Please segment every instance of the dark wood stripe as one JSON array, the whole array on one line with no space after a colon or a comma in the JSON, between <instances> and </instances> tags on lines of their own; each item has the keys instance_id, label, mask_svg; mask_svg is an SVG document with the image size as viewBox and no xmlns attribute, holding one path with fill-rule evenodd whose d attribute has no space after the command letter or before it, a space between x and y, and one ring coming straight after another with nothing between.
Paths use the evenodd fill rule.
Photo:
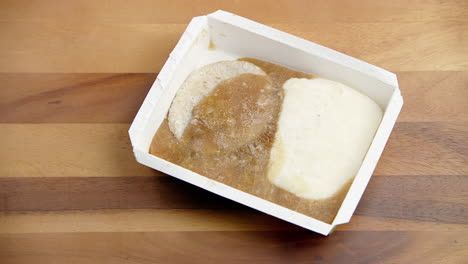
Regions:
<instances>
[{"instance_id":1,"label":"dark wood stripe","mask_svg":"<svg viewBox=\"0 0 468 264\"><path fill-rule=\"evenodd\" d=\"M113 74L84 73L80 74L56 73L0 73L0 81L2 88L0 92L0 123L128 123L132 121L144 98L156 77L157 73ZM468 71L432 72L397 72L405 102L399 121L468 121L468 110L465 106L468 95Z\"/></svg>"},{"instance_id":2,"label":"dark wood stripe","mask_svg":"<svg viewBox=\"0 0 468 264\"><path fill-rule=\"evenodd\" d=\"M65 259L70 263L194 263L256 263L260 264L287 263L305 263L309 264L320 263L461 263L465 260L467 239L466 232L416 232L394 231L338 231L327 237L322 236L309 231L227 232L149 232L117 233L59 233L37 234L0 234L0 262L5 264L16 263L62 263Z\"/></svg>"},{"instance_id":3,"label":"dark wood stripe","mask_svg":"<svg viewBox=\"0 0 468 264\"><path fill-rule=\"evenodd\" d=\"M0 73L0 80L3 87L0 91L0 122L5 123L129 123L134 117L156 77L157 73L121 74L70 74L66 73L62 74L12 73Z\"/></svg>"},{"instance_id":4,"label":"dark wood stripe","mask_svg":"<svg viewBox=\"0 0 468 264\"><path fill-rule=\"evenodd\" d=\"M154 208L175 209L242 208L250 210L241 205L171 177L129 177L31 178L0 178L0 187L3 191L0 195L0 210L5 212L26 211L74 210L117 209L133 209ZM357 214L366 216L389 217L398 219L468 224L468 204L462 201L466 197L468 188L468 176L451 175L447 176L428 175L422 176L380 176L376 175L372 179L357 210Z\"/></svg>"},{"instance_id":5,"label":"dark wood stripe","mask_svg":"<svg viewBox=\"0 0 468 264\"><path fill-rule=\"evenodd\" d=\"M84 210L107 209L132 209L155 208L175 209L188 208L207 208L242 207L235 203L172 177L168 176L159 176L155 177L75 177L33 178L0 178L0 189L4 190L0 195L0 211L30 211L53 210Z\"/></svg>"},{"instance_id":6,"label":"dark wood stripe","mask_svg":"<svg viewBox=\"0 0 468 264\"><path fill-rule=\"evenodd\" d=\"M375 173L382 175L467 175L468 173L468 139L468 122L397 122L377 166Z\"/></svg>"},{"instance_id":7,"label":"dark wood stripe","mask_svg":"<svg viewBox=\"0 0 468 264\"><path fill-rule=\"evenodd\" d=\"M453 175L435 176L431 175L409 176L401 175L403 176L374 176L371 180L356 211L356 214L369 216L393 218L413 220L464 224L468 224L468 204L465 199L468 195L468 176Z\"/></svg>"}]
</instances>

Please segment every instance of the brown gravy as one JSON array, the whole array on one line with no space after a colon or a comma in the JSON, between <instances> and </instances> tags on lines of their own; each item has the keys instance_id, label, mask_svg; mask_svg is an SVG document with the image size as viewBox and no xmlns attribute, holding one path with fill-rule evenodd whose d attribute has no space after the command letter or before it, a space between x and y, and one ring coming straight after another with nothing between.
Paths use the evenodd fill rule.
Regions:
<instances>
[{"instance_id":1,"label":"brown gravy","mask_svg":"<svg viewBox=\"0 0 468 264\"><path fill-rule=\"evenodd\" d=\"M274 64L251 58L243 58L238 60L251 62L264 70L268 76L262 76L250 74L244 74L226 81L220 84L194 108L192 120L180 141L173 134L169 129L167 117L163 122L153 138L149 153L217 181L280 205L328 223L332 222L348 190L350 183L343 187L334 197L323 200L309 200L298 197L272 184L267 178L268 167L270 152L275 134L283 96L282 87L284 82L291 78L313 78L313 76L285 68Z\"/></svg>"}]
</instances>

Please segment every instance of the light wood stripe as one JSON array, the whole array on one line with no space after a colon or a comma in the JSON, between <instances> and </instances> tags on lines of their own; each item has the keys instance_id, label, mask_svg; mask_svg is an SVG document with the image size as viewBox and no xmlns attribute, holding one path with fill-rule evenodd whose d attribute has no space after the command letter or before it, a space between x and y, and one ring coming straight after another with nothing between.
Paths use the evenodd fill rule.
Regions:
<instances>
[{"instance_id":1,"label":"light wood stripe","mask_svg":"<svg viewBox=\"0 0 468 264\"><path fill-rule=\"evenodd\" d=\"M91 74L41 73L0 73L0 81L4 88L0 90L0 123L130 123L133 119L156 76L152 73L126 74ZM468 121L468 108L465 103L468 96L468 71L439 72L435 71L428 72L397 72L398 78L405 102L399 121Z\"/></svg>"},{"instance_id":2,"label":"light wood stripe","mask_svg":"<svg viewBox=\"0 0 468 264\"><path fill-rule=\"evenodd\" d=\"M141 176L162 175L135 162L127 132L129 124L0 124L0 144L2 148L0 163L0 177L58 177L68 176L72 177L115 176ZM468 142L468 122L403 122L397 124L392 134L376 170L375 175L468 175L467 145L460 142Z\"/></svg>"},{"instance_id":3,"label":"light wood stripe","mask_svg":"<svg viewBox=\"0 0 468 264\"><path fill-rule=\"evenodd\" d=\"M265 230L298 229L292 225L280 222L280 220L255 212L250 211L208 210L166 209L168 210L126 210L122 211L114 210L83 211L73 212L39 212L4 215L0 217L0 233L28 233L83 232L140 232L163 231L220 231Z\"/></svg>"},{"instance_id":4,"label":"light wood stripe","mask_svg":"<svg viewBox=\"0 0 468 264\"><path fill-rule=\"evenodd\" d=\"M134 210L107 210L85 211L51 212L26 212L11 214L0 214L0 234L37 233L64 233L87 232L158 232L163 231L167 232L174 231L256 231L279 230L303 230L296 226L256 211L234 210L209 210L205 209L195 210L182 209ZM388 230L401 231L468 231L468 225L439 223L433 222L416 221L360 216L353 216L351 223L339 226L336 230L341 231L384 231Z\"/></svg>"},{"instance_id":5,"label":"light wood stripe","mask_svg":"<svg viewBox=\"0 0 468 264\"><path fill-rule=\"evenodd\" d=\"M404 105L399 117L397 121L410 122L450 121L468 121L468 107L465 106L468 99L468 71L459 72L443 72L436 71L432 72L397 72L398 82L403 95Z\"/></svg>"},{"instance_id":6,"label":"light wood stripe","mask_svg":"<svg viewBox=\"0 0 468 264\"><path fill-rule=\"evenodd\" d=\"M460 33L468 31L468 23L447 22L443 23L433 22L426 23L319 23L307 24L303 23L297 24L272 24L276 28L354 57L393 72L402 71L429 71L468 70L468 37Z\"/></svg>"},{"instance_id":7,"label":"light wood stripe","mask_svg":"<svg viewBox=\"0 0 468 264\"><path fill-rule=\"evenodd\" d=\"M468 225L464 224L453 224L437 222L415 221L398 219L374 217L354 215L351 219L350 223L341 225L338 226L336 230L339 231L393 231L391 230L398 231L453 231L468 232Z\"/></svg>"},{"instance_id":8,"label":"light wood stripe","mask_svg":"<svg viewBox=\"0 0 468 264\"><path fill-rule=\"evenodd\" d=\"M0 177L44 177L69 176L73 177L92 176L140 176L161 175L161 174L136 162L134 158L128 135L129 124L31 124L27 125L21 124L13 124L9 125L0 125L0 144L2 148L0 162Z\"/></svg>"},{"instance_id":9,"label":"light wood stripe","mask_svg":"<svg viewBox=\"0 0 468 264\"><path fill-rule=\"evenodd\" d=\"M149 72L159 71L187 24L127 24L105 23L60 23L0 22L0 34L9 37L0 42L0 72L92 72L96 73ZM400 23L330 23L290 24L270 24L274 27L337 50L389 70L396 71L438 70L442 71L455 70L468 70L468 38L459 32L468 32L468 24L454 22ZM354 36L364 36L359 39Z\"/></svg>"},{"instance_id":10,"label":"light wood stripe","mask_svg":"<svg viewBox=\"0 0 468 264\"><path fill-rule=\"evenodd\" d=\"M0 34L9 37L0 42L0 72L90 72L94 73L111 72L158 72L177 42L186 26L185 24L87 24L81 23L73 24L61 23L19 23L3 22L0 25Z\"/></svg>"},{"instance_id":11,"label":"light wood stripe","mask_svg":"<svg viewBox=\"0 0 468 264\"><path fill-rule=\"evenodd\" d=\"M377 22L388 22L397 21L401 22L416 21L467 21L468 6L465 1L461 0L438 1L434 0L401 0L378 2L365 0L357 2L352 0L333 1L311 0L279 0L272 4L267 0L227 0L219 1L201 0L186 1L182 0L166 1L155 1L141 0L133 1L131 6L123 0L103 1L82 0L78 2L74 1L68 3L58 0L4 0L0 12L0 21L75 21L82 22L84 16L87 21L104 21L118 23L186 23L191 17L206 14L221 9L268 23L295 23L300 22L307 23L321 21ZM252 12L252 10L262 10L262 12ZM302 8L292 8L298 5Z\"/></svg>"}]
</instances>

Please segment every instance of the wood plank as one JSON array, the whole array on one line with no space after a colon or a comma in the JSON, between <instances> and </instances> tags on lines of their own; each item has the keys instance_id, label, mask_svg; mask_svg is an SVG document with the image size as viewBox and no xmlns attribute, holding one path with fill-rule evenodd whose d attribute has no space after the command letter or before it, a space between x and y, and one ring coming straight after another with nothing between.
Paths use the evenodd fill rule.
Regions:
<instances>
[{"instance_id":1,"label":"wood plank","mask_svg":"<svg viewBox=\"0 0 468 264\"><path fill-rule=\"evenodd\" d=\"M0 72L93 72L97 73L158 72L185 28L187 24L127 24L105 23L64 23L0 22L0 35L10 36L0 43ZM304 24L269 24L279 29L329 47L392 71L449 70L468 70L468 38L462 33L468 31L468 24L455 22L373 23L333 23L324 22Z\"/></svg>"},{"instance_id":2,"label":"wood plank","mask_svg":"<svg viewBox=\"0 0 468 264\"><path fill-rule=\"evenodd\" d=\"M285 232L258 231L248 232L144 232L122 233L63 233L41 234L8 234L0 235L0 262L7 264L32 263L82 263L231 263L313 263L447 263L460 264L465 263L468 256L466 249L467 239L467 232L433 232L377 231L339 231L328 237L324 237L307 231Z\"/></svg>"},{"instance_id":3,"label":"wood plank","mask_svg":"<svg viewBox=\"0 0 468 264\"><path fill-rule=\"evenodd\" d=\"M468 201L466 198L468 195L468 176L433 176L429 175L413 176L402 176L387 177L383 176L372 177L372 178L356 210L356 215L362 215L402 219L451 223L468 224Z\"/></svg>"},{"instance_id":4,"label":"wood plank","mask_svg":"<svg viewBox=\"0 0 468 264\"><path fill-rule=\"evenodd\" d=\"M74 177L89 176L139 176L162 175L161 173L139 164L135 161L128 134L129 124L65 124L51 125L43 124L35 125L13 124L9 125L0 125L0 144L2 148L0 154L0 177L22 177L26 176L43 177L55 177L70 176Z\"/></svg>"},{"instance_id":5,"label":"wood plank","mask_svg":"<svg viewBox=\"0 0 468 264\"><path fill-rule=\"evenodd\" d=\"M7 212L55 211L74 210L125 209L210 209L219 208L240 209L250 212L254 211L239 204L210 193L199 188L170 177L113 177L65 178L0 178L0 187L3 191L0 195L0 211ZM464 200L468 194L468 176L433 176L429 175L417 176L382 176L374 175L356 211L357 215L376 217L384 217L415 221L427 221L458 224L468 224L468 202Z\"/></svg>"},{"instance_id":6,"label":"wood plank","mask_svg":"<svg viewBox=\"0 0 468 264\"><path fill-rule=\"evenodd\" d=\"M86 211L52 212L26 212L18 214L0 214L0 234L11 233L37 233L112 232L142 232L165 231L243 231L248 230L252 231L271 230L301 230L298 227L267 215L250 210L190 210L176 209L154 210L136 210L108 210Z\"/></svg>"},{"instance_id":7,"label":"wood plank","mask_svg":"<svg viewBox=\"0 0 468 264\"><path fill-rule=\"evenodd\" d=\"M282 230L305 231L305 229L254 210L198 209L161 209L157 210L145 209L133 209L129 210L103 210L81 211L68 211L4 213L0 213L0 234L19 234L26 233L30 234L43 233L73 233L96 232L130 232L193 231L274 231ZM451 231L468 232L468 225L446 223L406 220L354 215L350 223L338 226L336 230L341 231L438 231L442 232Z\"/></svg>"},{"instance_id":8,"label":"wood plank","mask_svg":"<svg viewBox=\"0 0 468 264\"><path fill-rule=\"evenodd\" d=\"M80 74L58 73L0 73L0 82L4 88L0 90L0 123L130 123L133 119L156 76L152 73L124 74L104 74L84 73ZM432 71L426 72L397 72L398 78L405 102L399 121L468 121L468 109L465 104L468 99L468 71L452 71L444 72Z\"/></svg>"},{"instance_id":9,"label":"wood plank","mask_svg":"<svg viewBox=\"0 0 468 264\"><path fill-rule=\"evenodd\" d=\"M337 226L336 230L341 231L464 231L462 232L468 231L468 225L464 224L452 224L440 222L434 222L406 220L392 218L374 217L358 215L354 215L351 219L350 223L345 224Z\"/></svg>"},{"instance_id":10,"label":"wood plank","mask_svg":"<svg viewBox=\"0 0 468 264\"><path fill-rule=\"evenodd\" d=\"M129 124L0 124L0 144L2 148L0 155L0 177L59 177L130 176L149 176L162 174L135 162L127 132ZM468 158L466 144L459 144L468 141L468 122L402 122L397 123L375 172L380 175L468 175Z\"/></svg>"},{"instance_id":11,"label":"wood plank","mask_svg":"<svg viewBox=\"0 0 468 264\"><path fill-rule=\"evenodd\" d=\"M464 70L468 69L468 35L463 33L468 31L468 23L450 22L429 22L427 23L329 23L325 24L319 23L308 24L304 23L292 24L276 24L270 25L276 28L354 57L393 72L400 71L433 71Z\"/></svg>"},{"instance_id":12,"label":"wood plank","mask_svg":"<svg viewBox=\"0 0 468 264\"><path fill-rule=\"evenodd\" d=\"M468 72L451 72L434 71L430 72L397 72L398 80L404 101L404 106L397 121L416 122L445 121L468 121L468 107L465 106L468 99Z\"/></svg>"},{"instance_id":13,"label":"wood plank","mask_svg":"<svg viewBox=\"0 0 468 264\"><path fill-rule=\"evenodd\" d=\"M467 21L468 6L466 1L460 0L439 1L435 0L399 0L380 2L365 0L356 1L352 0L333 1L313 0L278 0L273 4L267 0L226 0L222 1L196 0L188 2L183 0L161 1L136 0L130 5L124 0L102 1L82 0L68 3L58 0L3 0L0 10L0 21L21 21L42 22L46 21L75 22L89 21L94 22L131 23L187 23L191 17L208 14L219 9L228 11L257 20L264 23L302 23L339 21L344 22L396 22L433 21ZM263 12L255 12L260 9Z\"/></svg>"},{"instance_id":14,"label":"wood plank","mask_svg":"<svg viewBox=\"0 0 468 264\"><path fill-rule=\"evenodd\" d=\"M136 209L151 208L156 209L191 208L195 209L224 208L237 209L246 207L239 204L172 177L70 177L36 178L0 178L0 212L27 211L92 210L105 209Z\"/></svg>"},{"instance_id":15,"label":"wood plank","mask_svg":"<svg viewBox=\"0 0 468 264\"><path fill-rule=\"evenodd\" d=\"M0 90L0 122L7 123L130 123L135 116L145 97L156 77L154 73L142 74L74 74L1 73L0 82L4 88Z\"/></svg>"},{"instance_id":16,"label":"wood plank","mask_svg":"<svg viewBox=\"0 0 468 264\"><path fill-rule=\"evenodd\" d=\"M466 143L468 140L468 122L401 122L396 124L380 160L375 171L376 174L385 175L456 175L468 175L468 147Z\"/></svg>"},{"instance_id":17,"label":"wood plank","mask_svg":"<svg viewBox=\"0 0 468 264\"><path fill-rule=\"evenodd\" d=\"M0 34L7 36L0 44L0 55L3 59L0 63L0 72L93 72L97 73L106 72L158 72L177 42L186 26L185 24L90 24L78 23L74 24L60 23L39 24L35 23L18 23L0 22Z\"/></svg>"}]
</instances>

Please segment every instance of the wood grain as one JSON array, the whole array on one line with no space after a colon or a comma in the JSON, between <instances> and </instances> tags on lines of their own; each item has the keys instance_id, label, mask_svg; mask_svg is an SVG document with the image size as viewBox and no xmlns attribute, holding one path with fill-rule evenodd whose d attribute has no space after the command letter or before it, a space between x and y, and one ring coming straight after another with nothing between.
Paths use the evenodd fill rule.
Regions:
<instances>
[{"instance_id":1,"label":"wood grain","mask_svg":"<svg viewBox=\"0 0 468 264\"><path fill-rule=\"evenodd\" d=\"M156 74L73 74L67 73L61 74L19 73L0 73L0 81L4 88L0 90L0 122L7 123L130 123L133 119L149 89L156 78Z\"/></svg>"},{"instance_id":2,"label":"wood grain","mask_svg":"<svg viewBox=\"0 0 468 264\"><path fill-rule=\"evenodd\" d=\"M147 232L170 231L251 231L274 230L300 230L300 228L280 220L272 218L252 210L214 210L200 209L196 210L176 209L154 210L113 210L53 212L25 212L13 214L4 214L0 221L0 234L17 233L58 233L91 232Z\"/></svg>"},{"instance_id":3,"label":"wood grain","mask_svg":"<svg viewBox=\"0 0 468 264\"><path fill-rule=\"evenodd\" d=\"M11 124L7 125L0 125L0 144L3 150L0 154L0 177L13 177L32 176L36 177L91 176L121 176L160 175L162 174L135 162L128 134L129 124L59 124L55 125L43 124Z\"/></svg>"},{"instance_id":4,"label":"wood grain","mask_svg":"<svg viewBox=\"0 0 468 264\"><path fill-rule=\"evenodd\" d=\"M185 28L187 24L155 24L75 23L59 23L3 22L0 25L0 35L10 36L0 43L0 72L71 72L98 73L119 72L124 73L158 72ZM392 71L451 70L466 70L468 66L468 36L459 32L468 32L468 25L456 22L398 23L328 23L294 24L270 24L275 27L306 39L329 47ZM333 36L340 36L340 42ZM414 52L414 47L418 47L418 52ZM366 35L365 38L354 37ZM34 32L29 31L34 27Z\"/></svg>"},{"instance_id":5,"label":"wood grain","mask_svg":"<svg viewBox=\"0 0 468 264\"><path fill-rule=\"evenodd\" d=\"M3 213L0 221L0 234L42 233L69 233L92 232L150 232L173 231L270 231L274 232L283 230L306 231L298 226L288 223L253 210L231 209L189 209L130 209L126 210L106 210L72 211L61 212L57 211ZM356 215L350 224L338 226L337 231L460 231L468 233L468 228L466 224L458 224L407 220Z\"/></svg>"},{"instance_id":6,"label":"wood grain","mask_svg":"<svg viewBox=\"0 0 468 264\"><path fill-rule=\"evenodd\" d=\"M85 233L6 234L0 235L0 243L2 263L61 263L65 260L69 263L184 263L188 260L192 263L244 263L253 261L266 264L277 263L445 263L462 264L468 256L466 251L467 237L465 232L452 231L448 232L367 231L338 231L331 236L325 237L305 231L263 232L259 231L229 232L221 231L219 232L177 232ZM233 251L243 253L232 256Z\"/></svg>"},{"instance_id":7,"label":"wood grain","mask_svg":"<svg viewBox=\"0 0 468 264\"><path fill-rule=\"evenodd\" d=\"M0 203L0 264L37 263L327 263L466 263L468 238L468 106L468 2L464 0L327 1L321 0L245 0L163 0L107 1L0 0ZM127 133L129 125L166 58L192 17L209 13L218 9L224 9L340 51L397 73L405 105L372 179L350 223L339 227L328 237L324 237L207 192L135 163Z\"/></svg>"},{"instance_id":8,"label":"wood grain","mask_svg":"<svg viewBox=\"0 0 468 264\"><path fill-rule=\"evenodd\" d=\"M95 177L25 178L0 178L0 186L4 192L0 194L0 211L6 212L27 211L55 211L78 210L119 209L169 209L173 208L182 209L245 208L241 205L213 194L169 176L159 177ZM42 199L35 199L35 197L42 197Z\"/></svg>"},{"instance_id":9,"label":"wood grain","mask_svg":"<svg viewBox=\"0 0 468 264\"><path fill-rule=\"evenodd\" d=\"M468 122L401 122L396 124L391 136L375 171L376 174L391 175L400 175L404 174L415 175L433 174L442 175L468 175L468 150L466 142L468 142Z\"/></svg>"},{"instance_id":10,"label":"wood grain","mask_svg":"<svg viewBox=\"0 0 468 264\"><path fill-rule=\"evenodd\" d=\"M404 106L398 120L408 122L422 122L439 121L443 122L462 121L468 121L468 107L465 106L468 99L468 72L464 71L428 71L426 72L397 72L398 80L405 101Z\"/></svg>"},{"instance_id":11,"label":"wood grain","mask_svg":"<svg viewBox=\"0 0 468 264\"><path fill-rule=\"evenodd\" d=\"M74 178L65 177L61 178L0 178L0 189L5 190L0 196L0 211L9 212L57 211L80 210L125 209L169 209L173 208L182 209L248 209L241 205L170 177L108 177ZM468 176L436 176L432 175L410 176L384 176L374 175L357 209L356 214L365 216L390 218L407 220L459 224L468 224L468 204L464 200L468 195Z\"/></svg>"},{"instance_id":12,"label":"wood grain","mask_svg":"<svg viewBox=\"0 0 468 264\"><path fill-rule=\"evenodd\" d=\"M362 0L357 3L352 0L329 1L319 0L277 0L274 5L268 0L228 0L224 1L198 0L189 1L181 0L163 1L135 0L132 5L128 5L126 1L120 0L102 1L84 0L68 3L58 0L3 0L3 7L0 11L0 21L57 22L82 22L84 17L90 22L135 23L188 23L192 17L207 14L220 9L235 13L263 23L302 23L339 21L344 22L401 22L452 21L468 21L466 14L468 10L468 4L463 0L447 0L442 2L435 0L399 0L380 2L368 0ZM22 16L18 16L21 11ZM255 12L260 10L264 12Z\"/></svg>"}]
</instances>

